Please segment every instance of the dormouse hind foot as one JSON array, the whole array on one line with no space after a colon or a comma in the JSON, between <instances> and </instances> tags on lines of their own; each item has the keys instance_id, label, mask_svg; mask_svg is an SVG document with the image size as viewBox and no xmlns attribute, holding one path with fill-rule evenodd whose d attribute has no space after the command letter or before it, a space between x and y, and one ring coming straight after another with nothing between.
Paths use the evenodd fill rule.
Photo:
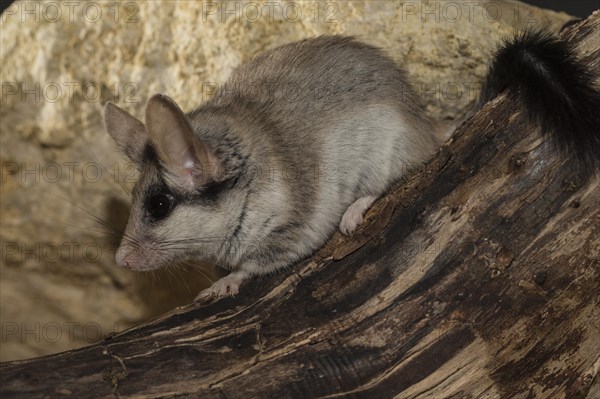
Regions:
<instances>
[{"instance_id":1,"label":"dormouse hind foot","mask_svg":"<svg viewBox=\"0 0 600 399\"><path fill-rule=\"evenodd\" d=\"M339 225L339 228L342 233L346 235L349 235L354 232L357 228L363 221L364 215L366 212L377 198L376 196L366 196L360 198L350 205L344 214Z\"/></svg>"}]
</instances>

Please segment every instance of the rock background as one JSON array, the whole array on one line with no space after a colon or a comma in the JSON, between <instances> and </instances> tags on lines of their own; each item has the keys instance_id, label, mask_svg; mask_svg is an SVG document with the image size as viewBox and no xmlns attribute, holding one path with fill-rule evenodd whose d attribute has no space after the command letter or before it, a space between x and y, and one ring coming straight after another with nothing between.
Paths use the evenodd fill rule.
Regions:
<instances>
[{"instance_id":1,"label":"rock background","mask_svg":"<svg viewBox=\"0 0 600 399\"><path fill-rule=\"evenodd\" d=\"M244 2L156 1L136 2L78 2L74 5L52 2L16 2L2 14L0 55L2 88L0 150L2 166L0 217L1 262L0 271L0 313L2 328L1 360L32 357L82 346L191 300L199 289L207 283L200 272L173 270L138 275L119 269L113 262L115 244L119 240L102 229L102 222L122 229L128 214L128 193L136 177L126 159L117 153L101 123L102 103L111 99L141 119L146 99L157 91L171 95L187 111L208 97L214 85L223 83L234 67L259 52L285 43L322 34L350 34L381 47L410 72L431 115L438 120L451 122L462 114L472 100L496 43L515 29L549 23L555 30L571 18L566 14L538 10L514 1L447 2L443 1L299 1ZM210 274L210 267L198 265Z\"/></svg>"}]
</instances>

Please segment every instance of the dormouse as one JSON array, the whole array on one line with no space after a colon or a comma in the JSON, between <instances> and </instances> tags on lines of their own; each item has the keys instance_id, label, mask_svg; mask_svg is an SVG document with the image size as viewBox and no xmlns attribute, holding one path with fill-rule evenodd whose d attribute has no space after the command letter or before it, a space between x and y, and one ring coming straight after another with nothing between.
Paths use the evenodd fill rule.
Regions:
<instances>
[{"instance_id":1,"label":"dormouse","mask_svg":"<svg viewBox=\"0 0 600 399\"><path fill-rule=\"evenodd\" d=\"M285 268L315 252L337 230L349 235L358 227L371 204L408 171L432 157L445 136L426 115L405 71L377 48L350 37L324 36L285 45L263 53L240 66L209 101L186 113L168 96L159 93L150 98L141 121L110 102L105 105L105 127L120 149L138 168L141 174L134 189L130 218L116 257L117 264L133 270L149 270L182 260L205 260L228 267L231 273L200 293L199 297L235 295L245 279ZM494 57L478 103L479 107L505 90L513 92L546 137L593 167L600 157L600 94L594 88L593 78L568 45L545 31L529 31L503 43Z\"/></svg>"}]
</instances>

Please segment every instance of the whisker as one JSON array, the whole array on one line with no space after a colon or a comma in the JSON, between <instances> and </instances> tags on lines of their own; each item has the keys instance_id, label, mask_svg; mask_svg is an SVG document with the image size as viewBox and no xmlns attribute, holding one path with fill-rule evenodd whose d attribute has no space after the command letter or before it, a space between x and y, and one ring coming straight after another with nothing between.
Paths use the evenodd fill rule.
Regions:
<instances>
[{"instance_id":1,"label":"whisker","mask_svg":"<svg viewBox=\"0 0 600 399\"><path fill-rule=\"evenodd\" d=\"M189 294L193 294L191 287L188 284L186 279L183 275L182 273L182 269L179 267L173 267L171 268L174 274L174 275L177 279L182 281L186 288Z\"/></svg>"},{"instance_id":2,"label":"whisker","mask_svg":"<svg viewBox=\"0 0 600 399\"><path fill-rule=\"evenodd\" d=\"M50 193L50 195L54 195L59 198L65 201L78 209L84 212L96 222L109 231L117 235L122 235L122 239L123 239L139 250L140 248L139 241L125 232L123 232L117 227L99 217L92 212L88 210L65 198L55 194Z\"/></svg>"},{"instance_id":3,"label":"whisker","mask_svg":"<svg viewBox=\"0 0 600 399\"><path fill-rule=\"evenodd\" d=\"M211 278L210 273L208 270L201 265L192 264L187 262L182 262L184 266L186 266L191 267L193 271L197 271L198 272L212 284L216 281L216 277L217 276L213 276L215 279Z\"/></svg>"}]
</instances>

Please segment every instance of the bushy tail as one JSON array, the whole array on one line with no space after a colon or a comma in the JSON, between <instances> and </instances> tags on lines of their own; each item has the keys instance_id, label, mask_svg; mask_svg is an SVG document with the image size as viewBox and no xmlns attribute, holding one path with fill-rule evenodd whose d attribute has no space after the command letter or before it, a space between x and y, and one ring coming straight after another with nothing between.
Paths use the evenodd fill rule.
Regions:
<instances>
[{"instance_id":1,"label":"bushy tail","mask_svg":"<svg viewBox=\"0 0 600 399\"><path fill-rule=\"evenodd\" d=\"M544 135L551 138L560 150L565 150L575 156L587 166L596 168L600 167L600 91L595 87L594 76L576 56L571 44L560 40L547 31L527 31L507 41L499 48L491 65L483 87L478 105L481 106L504 90L508 90L519 97L520 107L524 107L528 112L530 119L539 125Z\"/></svg>"}]
</instances>

